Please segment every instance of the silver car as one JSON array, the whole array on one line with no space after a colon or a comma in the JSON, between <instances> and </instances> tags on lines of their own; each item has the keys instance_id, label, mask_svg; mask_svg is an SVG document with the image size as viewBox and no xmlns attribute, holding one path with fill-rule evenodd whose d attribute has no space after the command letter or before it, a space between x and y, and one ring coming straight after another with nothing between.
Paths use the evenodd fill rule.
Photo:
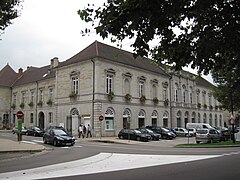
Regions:
<instances>
[{"instance_id":1,"label":"silver car","mask_svg":"<svg viewBox=\"0 0 240 180\"><path fill-rule=\"evenodd\" d=\"M219 132L217 130L213 129L197 129L196 134L196 143L199 144L201 142L207 143L211 143L220 141L221 136Z\"/></svg>"}]
</instances>

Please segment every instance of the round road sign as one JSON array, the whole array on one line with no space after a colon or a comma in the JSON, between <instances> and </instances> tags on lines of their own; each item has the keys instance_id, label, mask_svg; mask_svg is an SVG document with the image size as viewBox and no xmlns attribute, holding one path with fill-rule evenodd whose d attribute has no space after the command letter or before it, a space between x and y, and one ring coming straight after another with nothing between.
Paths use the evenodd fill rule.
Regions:
<instances>
[{"instance_id":1,"label":"round road sign","mask_svg":"<svg viewBox=\"0 0 240 180\"><path fill-rule=\"evenodd\" d=\"M18 118L22 118L24 115L22 111L18 111L16 115L17 115Z\"/></svg>"},{"instance_id":2,"label":"round road sign","mask_svg":"<svg viewBox=\"0 0 240 180\"><path fill-rule=\"evenodd\" d=\"M103 115L100 115L99 117L99 121L102 121L104 119Z\"/></svg>"}]
</instances>

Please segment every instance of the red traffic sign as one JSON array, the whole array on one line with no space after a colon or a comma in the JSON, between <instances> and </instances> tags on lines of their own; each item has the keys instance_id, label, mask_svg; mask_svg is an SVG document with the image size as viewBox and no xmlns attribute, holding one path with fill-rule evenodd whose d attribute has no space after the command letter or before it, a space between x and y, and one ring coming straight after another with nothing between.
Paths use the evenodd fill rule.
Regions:
<instances>
[{"instance_id":1,"label":"red traffic sign","mask_svg":"<svg viewBox=\"0 0 240 180\"><path fill-rule=\"evenodd\" d=\"M235 118L232 114L229 120L230 124L234 124L235 122Z\"/></svg>"},{"instance_id":2,"label":"red traffic sign","mask_svg":"<svg viewBox=\"0 0 240 180\"><path fill-rule=\"evenodd\" d=\"M99 121L102 121L104 119L103 115L100 115L99 117Z\"/></svg>"},{"instance_id":3,"label":"red traffic sign","mask_svg":"<svg viewBox=\"0 0 240 180\"><path fill-rule=\"evenodd\" d=\"M17 115L18 118L22 118L24 115L25 114L21 111L18 111L16 115Z\"/></svg>"}]
</instances>

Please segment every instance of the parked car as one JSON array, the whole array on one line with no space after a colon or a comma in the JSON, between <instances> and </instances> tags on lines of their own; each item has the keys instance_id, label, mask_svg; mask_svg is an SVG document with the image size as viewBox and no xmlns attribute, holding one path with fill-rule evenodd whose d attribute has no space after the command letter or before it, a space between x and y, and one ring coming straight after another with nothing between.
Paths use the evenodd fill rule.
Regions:
<instances>
[{"instance_id":1,"label":"parked car","mask_svg":"<svg viewBox=\"0 0 240 180\"><path fill-rule=\"evenodd\" d=\"M43 136L43 140L45 144L49 143L54 145L55 146L61 145L65 146L65 145L69 146L73 146L75 143L75 138L67 133L63 130L61 129L51 128L49 129L45 132Z\"/></svg>"},{"instance_id":2,"label":"parked car","mask_svg":"<svg viewBox=\"0 0 240 180\"><path fill-rule=\"evenodd\" d=\"M194 135L192 136L196 136L196 129L194 128L188 128L190 129L186 129Z\"/></svg>"},{"instance_id":3,"label":"parked car","mask_svg":"<svg viewBox=\"0 0 240 180\"><path fill-rule=\"evenodd\" d=\"M29 127L27 130L26 135L30 136L28 135L33 136L43 136L44 132L45 131L38 127Z\"/></svg>"},{"instance_id":4,"label":"parked car","mask_svg":"<svg viewBox=\"0 0 240 180\"><path fill-rule=\"evenodd\" d=\"M23 126L22 127L21 134L25 135L27 131L27 128ZM16 125L12 130L12 132L13 134L18 133L18 127Z\"/></svg>"},{"instance_id":5,"label":"parked car","mask_svg":"<svg viewBox=\"0 0 240 180\"><path fill-rule=\"evenodd\" d=\"M151 140L151 136L149 134L143 133L141 131L134 129L122 129L118 134L119 139L127 139L129 138L130 140L145 141L149 141Z\"/></svg>"},{"instance_id":6,"label":"parked car","mask_svg":"<svg viewBox=\"0 0 240 180\"><path fill-rule=\"evenodd\" d=\"M171 131L165 128L158 127L152 126L146 126L146 128L152 130L153 132L161 134L162 139L172 139L176 137L176 135Z\"/></svg>"},{"instance_id":7,"label":"parked car","mask_svg":"<svg viewBox=\"0 0 240 180\"><path fill-rule=\"evenodd\" d=\"M184 128L181 128L178 127L174 128L174 130L175 131L177 136L189 137L187 136L191 137L194 136L192 132L189 131Z\"/></svg>"},{"instance_id":8,"label":"parked car","mask_svg":"<svg viewBox=\"0 0 240 180\"><path fill-rule=\"evenodd\" d=\"M157 141L161 138L161 134L153 132L152 130L145 128L139 128L135 129L138 130L142 132L143 133L149 134L151 136L151 140L153 140Z\"/></svg>"},{"instance_id":9,"label":"parked car","mask_svg":"<svg viewBox=\"0 0 240 180\"><path fill-rule=\"evenodd\" d=\"M220 136L221 141L226 141L231 139L231 132L226 128L217 128L219 129L215 129L220 133L221 137Z\"/></svg>"},{"instance_id":10,"label":"parked car","mask_svg":"<svg viewBox=\"0 0 240 180\"><path fill-rule=\"evenodd\" d=\"M195 139L196 137L196 143L199 144L201 142L207 143L211 143L221 141L221 135L217 130L213 129L208 129L204 128L206 129L197 129L196 135Z\"/></svg>"}]
</instances>

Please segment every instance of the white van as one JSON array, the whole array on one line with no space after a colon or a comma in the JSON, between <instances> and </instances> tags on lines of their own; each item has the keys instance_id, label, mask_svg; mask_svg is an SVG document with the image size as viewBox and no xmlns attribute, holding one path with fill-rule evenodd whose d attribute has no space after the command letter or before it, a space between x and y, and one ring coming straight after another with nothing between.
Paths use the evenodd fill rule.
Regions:
<instances>
[{"instance_id":1,"label":"white van","mask_svg":"<svg viewBox=\"0 0 240 180\"><path fill-rule=\"evenodd\" d=\"M209 129L214 128L212 126L206 123L187 123L186 126L187 129L193 128L197 129L201 129L204 128Z\"/></svg>"}]
</instances>

